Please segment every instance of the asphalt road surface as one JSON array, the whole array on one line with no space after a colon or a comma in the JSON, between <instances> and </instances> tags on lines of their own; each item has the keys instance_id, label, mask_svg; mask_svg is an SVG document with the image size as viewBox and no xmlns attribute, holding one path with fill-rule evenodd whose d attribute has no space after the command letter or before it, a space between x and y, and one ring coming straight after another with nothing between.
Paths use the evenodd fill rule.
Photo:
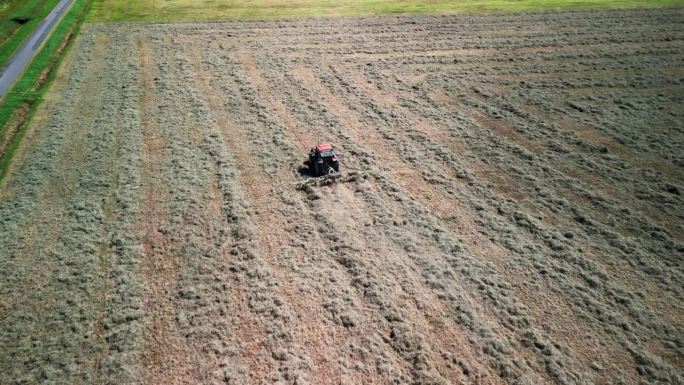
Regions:
<instances>
[{"instance_id":1,"label":"asphalt road surface","mask_svg":"<svg viewBox=\"0 0 684 385\"><path fill-rule=\"evenodd\" d=\"M46 38L51 32L65 13L66 13L74 0L61 0L31 36L23 45L4 68L0 77L0 97L4 96L23 72L39 49Z\"/></svg>"}]
</instances>

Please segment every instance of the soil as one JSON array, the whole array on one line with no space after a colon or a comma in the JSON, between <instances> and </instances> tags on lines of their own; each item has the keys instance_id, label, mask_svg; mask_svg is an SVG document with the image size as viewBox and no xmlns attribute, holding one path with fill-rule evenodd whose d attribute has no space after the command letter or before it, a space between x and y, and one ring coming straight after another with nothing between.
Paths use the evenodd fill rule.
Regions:
<instances>
[{"instance_id":1,"label":"soil","mask_svg":"<svg viewBox=\"0 0 684 385\"><path fill-rule=\"evenodd\" d=\"M0 135L0 159L4 156L11 143L12 143L22 125L26 123L26 120L29 114L30 108L29 104L21 104L16 109L12 114L12 115L5 125L2 135Z\"/></svg>"},{"instance_id":2,"label":"soil","mask_svg":"<svg viewBox=\"0 0 684 385\"><path fill-rule=\"evenodd\" d=\"M0 191L0 383L197 384L676 384L684 382L684 157L684 10L632 10L530 14L332 18L273 21L143 24L89 24L84 27L36 117ZM333 183L308 183L303 164L316 141L334 142L346 174Z\"/></svg>"},{"instance_id":3,"label":"soil","mask_svg":"<svg viewBox=\"0 0 684 385\"><path fill-rule=\"evenodd\" d=\"M45 84L49 78L51 74L55 68L56 64L54 61L53 63L43 70L36 80L36 84L34 85L33 90L38 90L42 88ZM59 58L63 53L69 43L73 37L73 30L65 36L57 50L55 52L54 57Z\"/></svg>"}]
</instances>

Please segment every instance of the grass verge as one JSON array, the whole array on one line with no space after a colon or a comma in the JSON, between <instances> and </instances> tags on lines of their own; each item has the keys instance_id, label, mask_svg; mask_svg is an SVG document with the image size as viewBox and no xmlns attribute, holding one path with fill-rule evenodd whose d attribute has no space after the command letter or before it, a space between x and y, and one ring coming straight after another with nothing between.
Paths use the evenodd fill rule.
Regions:
<instances>
[{"instance_id":1,"label":"grass verge","mask_svg":"<svg viewBox=\"0 0 684 385\"><path fill-rule=\"evenodd\" d=\"M0 65L4 64L25 40L38 26L60 0L0 0Z\"/></svg>"},{"instance_id":2,"label":"grass verge","mask_svg":"<svg viewBox=\"0 0 684 385\"><path fill-rule=\"evenodd\" d=\"M56 75L57 69L70 45L92 4L92 0L76 0L72 7L52 33L22 76L0 103L0 181L2 181L7 172L9 164L21 141L26 131L28 124L43 96Z\"/></svg>"},{"instance_id":3,"label":"grass verge","mask_svg":"<svg viewBox=\"0 0 684 385\"><path fill-rule=\"evenodd\" d=\"M354 0L342 1L320 0L145 0L132 1L128 0L94 0L91 18L96 21L144 21L191 20L246 19L349 15L381 14L430 13L488 12L505 12L564 9L663 7L684 6L684 0L490 0Z\"/></svg>"}]
</instances>

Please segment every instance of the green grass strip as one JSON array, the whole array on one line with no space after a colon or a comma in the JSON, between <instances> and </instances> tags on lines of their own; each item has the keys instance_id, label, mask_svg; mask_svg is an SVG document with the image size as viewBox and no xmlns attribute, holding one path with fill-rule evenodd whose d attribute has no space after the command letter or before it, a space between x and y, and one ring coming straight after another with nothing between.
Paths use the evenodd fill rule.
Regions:
<instances>
[{"instance_id":1,"label":"green grass strip","mask_svg":"<svg viewBox=\"0 0 684 385\"><path fill-rule=\"evenodd\" d=\"M43 96L55 78L60 64L79 30L92 3L92 0L76 0L69 11L60 22L22 76L0 103L0 137L2 137L8 122L15 110L23 104L29 104L28 117L18 130L12 142L8 147L0 162L0 182L4 177L12 158L26 132L28 124ZM33 90L41 74L47 68L51 68L50 76L39 90ZM56 54L68 34L73 32L72 39L65 48L61 55Z\"/></svg>"},{"instance_id":2,"label":"green grass strip","mask_svg":"<svg viewBox=\"0 0 684 385\"><path fill-rule=\"evenodd\" d=\"M10 3L5 2L7 8L0 12L0 66L4 65L21 45L39 25L60 0L17 0ZM24 24L20 24L12 19L21 18L30 19Z\"/></svg>"},{"instance_id":3,"label":"green grass strip","mask_svg":"<svg viewBox=\"0 0 684 385\"><path fill-rule=\"evenodd\" d=\"M449 13L480 12L512 12L546 10L562 10L655 7L675 7L684 6L684 0L349 0L345 1L329 0L135 0L95 0L90 18L97 21L161 21L172 20L265 19L295 17L382 14Z\"/></svg>"}]
</instances>

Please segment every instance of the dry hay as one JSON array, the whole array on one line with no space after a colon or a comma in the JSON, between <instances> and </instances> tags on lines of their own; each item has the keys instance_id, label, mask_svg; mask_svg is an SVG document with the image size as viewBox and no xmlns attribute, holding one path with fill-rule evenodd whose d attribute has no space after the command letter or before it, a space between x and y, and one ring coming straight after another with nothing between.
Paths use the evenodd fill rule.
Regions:
<instances>
[{"instance_id":1,"label":"dry hay","mask_svg":"<svg viewBox=\"0 0 684 385\"><path fill-rule=\"evenodd\" d=\"M61 100L39 112L0 198L0 366L4 383L285 383L660 384L682 382L683 330L682 127L684 14L679 9L582 13L350 18L263 22L88 25L80 35L61 83ZM332 185L329 178L301 182L299 168L308 148L321 137L336 143L346 172Z\"/></svg>"}]
</instances>

